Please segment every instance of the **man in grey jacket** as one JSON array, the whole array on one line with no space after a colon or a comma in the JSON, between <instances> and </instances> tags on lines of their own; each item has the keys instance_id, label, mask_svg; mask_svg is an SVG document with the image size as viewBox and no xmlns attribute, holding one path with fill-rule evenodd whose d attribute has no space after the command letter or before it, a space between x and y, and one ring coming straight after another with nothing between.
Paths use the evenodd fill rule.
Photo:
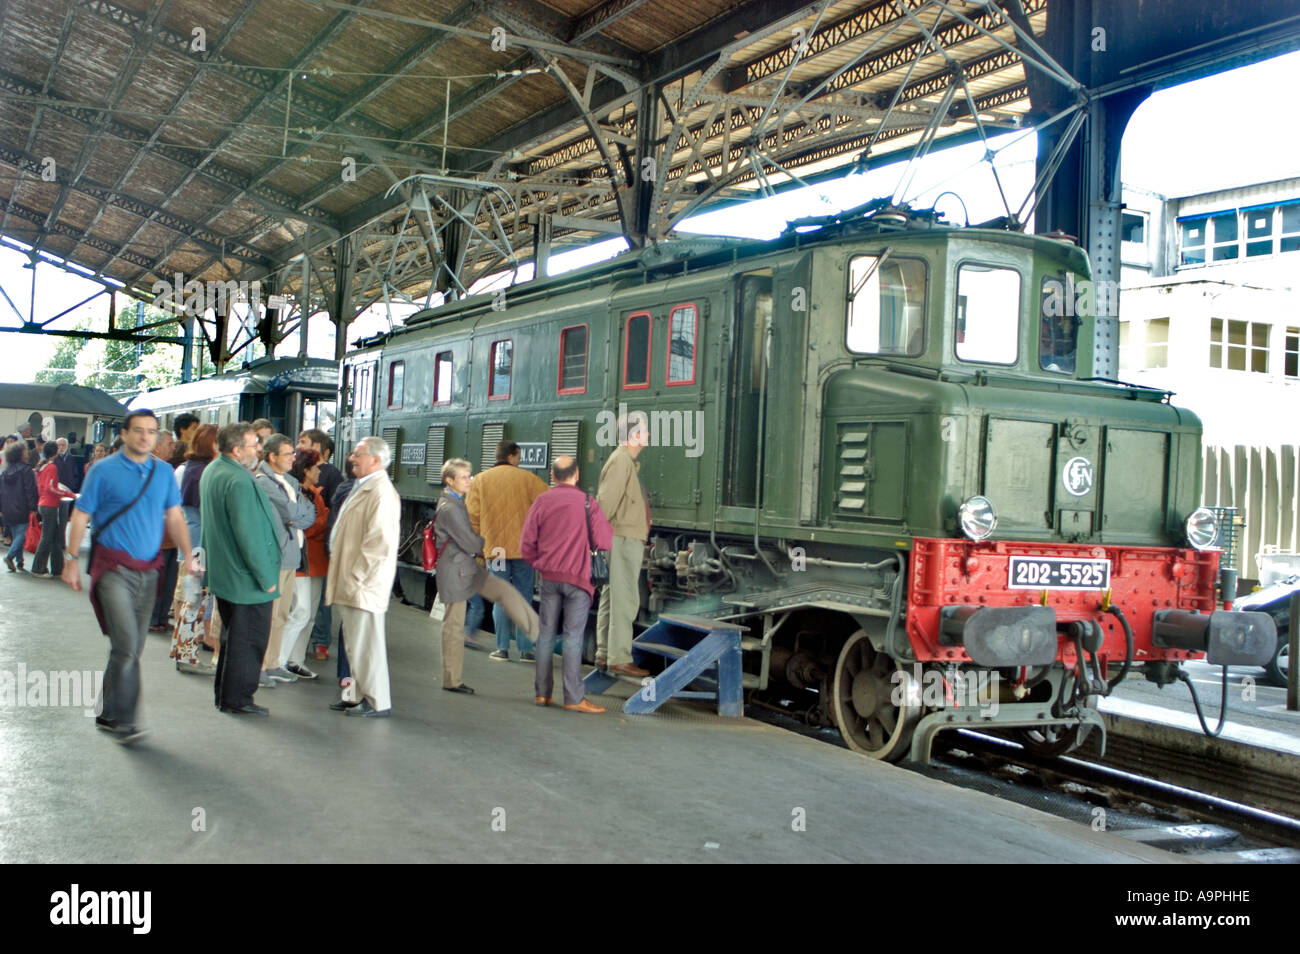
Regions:
<instances>
[{"instance_id":1,"label":"man in grey jacket","mask_svg":"<svg viewBox=\"0 0 1300 954\"><path fill-rule=\"evenodd\" d=\"M292 466L295 449L293 441L283 434L272 434L263 444L263 460L254 473L256 483L266 496L277 519L276 531L281 551L279 582L279 595L272 604L271 629L259 682L262 687L272 686L277 682L294 682L300 677L315 678L315 674L301 667L297 674L280 666L281 638L285 624L291 611L295 592L294 577L301 562L301 550L304 540L302 531L314 523L316 516L314 504L305 498L297 481L289 472Z\"/></svg>"},{"instance_id":2,"label":"man in grey jacket","mask_svg":"<svg viewBox=\"0 0 1300 954\"><path fill-rule=\"evenodd\" d=\"M466 601L476 593L504 608L511 621L533 642L539 636L539 617L530 604L510 583L490 574L477 559L484 547L484 539L472 529L465 501L470 488L472 468L464 459L454 458L445 462L441 472L445 492L439 499L436 512L435 543L438 555L435 569L439 598L446 607L442 630L443 690L472 694L472 689L463 683L462 674Z\"/></svg>"}]
</instances>

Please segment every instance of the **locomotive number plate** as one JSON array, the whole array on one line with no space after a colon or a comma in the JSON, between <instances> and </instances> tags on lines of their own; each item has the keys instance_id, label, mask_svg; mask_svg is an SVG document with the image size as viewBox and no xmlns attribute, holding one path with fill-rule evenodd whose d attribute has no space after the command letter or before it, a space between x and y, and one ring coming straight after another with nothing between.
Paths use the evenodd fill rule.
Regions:
<instances>
[{"instance_id":1,"label":"locomotive number plate","mask_svg":"<svg viewBox=\"0 0 1300 954\"><path fill-rule=\"evenodd\" d=\"M1105 559L1083 559L1011 556L1009 562L1009 573L1008 588L1015 589L1103 589L1110 587L1111 563Z\"/></svg>"}]
</instances>

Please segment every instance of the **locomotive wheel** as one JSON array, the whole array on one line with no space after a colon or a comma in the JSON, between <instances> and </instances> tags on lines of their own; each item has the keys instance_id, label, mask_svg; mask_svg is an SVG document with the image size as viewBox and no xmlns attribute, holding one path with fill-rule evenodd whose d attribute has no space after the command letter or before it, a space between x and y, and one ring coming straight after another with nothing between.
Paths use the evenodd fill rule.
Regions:
<instances>
[{"instance_id":1,"label":"locomotive wheel","mask_svg":"<svg viewBox=\"0 0 1300 954\"><path fill-rule=\"evenodd\" d=\"M849 748L870 757L888 761L897 761L908 755L915 726L923 714L919 695L908 671L889 656L874 650L865 632L859 629L845 642L836 666L832 689L832 711L836 725ZM904 700L901 706L895 704L895 698ZM903 673L897 680L893 679L895 672Z\"/></svg>"},{"instance_id":2,"label":"locomotive wheel","mask_svg":"<svg viewBox=\"0 0 1300 954\"><path fill-rule=\"evenodd\" d=\"M1015 738L1031 752L1040 756L1051 757L1062 755L1076 746L1080 726L1058 726L1037 728L1022 728L1015 731Z\"/></svg>"}]
</instances>

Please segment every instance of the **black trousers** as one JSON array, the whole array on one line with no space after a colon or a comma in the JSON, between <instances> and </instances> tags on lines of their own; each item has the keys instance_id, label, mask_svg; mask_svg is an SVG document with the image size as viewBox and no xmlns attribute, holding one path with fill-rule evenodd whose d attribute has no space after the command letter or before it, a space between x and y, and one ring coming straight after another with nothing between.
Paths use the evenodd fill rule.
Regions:
<instances>
[{"instance_id":1,"label":"black trousers","mask_svg":"<svg viewBox=\"0 0 1300 954\"><path fill-rule=\"evenodd\" d=\"M272 601L256 604L238 604L216 597L222 621L220 653L214 681L215 701L218 707L241 707L252 703L268 642L271 626Z\"/></svg>"},{"instance_id":2,"label":"black trousers","mask_svg":"<svg viewBox=\"0 0 1300 954\"><path fill-rule=\"evenodd\" d=\"M170 616L178 574L178 550L174 548L162 551L164 558L164 564L159 576L159 590L152 610L151 625L161 626L166 624Z\"/></svg>"}]
</instances>

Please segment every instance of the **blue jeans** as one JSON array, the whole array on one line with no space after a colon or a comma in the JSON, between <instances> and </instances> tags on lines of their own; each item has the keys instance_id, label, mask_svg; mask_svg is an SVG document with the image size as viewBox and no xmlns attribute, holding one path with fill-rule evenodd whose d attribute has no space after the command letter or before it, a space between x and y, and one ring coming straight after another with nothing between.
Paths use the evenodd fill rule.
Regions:
<instances>
[{"instance_id":1,"label":"blue jeans","mask_svg":"<svg viewBox=\"0 0 1300 954\"><path fill-rule=\"evenodd\" d=\"M23 560L25 538L29 523L25 521L19 524L8 525L12 540L12 544L7 554L7 558L15 560L18 566L22 566Z\"/></svg>"},{"instance_id":2,"label":"blue jeans","mask_svg":"<svg viewBox=\"0 0 1300 954\"><path fill-rule=\"evenodd\" d=\"M467 602L464 624L464 634L466 639L472 639L481 626L486 610L485 600L475 593Z\"/></svg>"},{"instance_id":3,"label":"blue jeans","mask_svg":"<svg viewBox=\"0 0 1300 954\"><path fill-rule=\"evenodd\" d=\"M332 620L331 607L324 605L324 586L322 585L320 598L317 605L313 626L308 645L308 652L312 651L318 646L323 646L328 650L332 640Z\"/></svg>"},{"instance_id":4,"label":"blue jeans","mask_svg":"<svg viewBox=\"0 0 1300 954\"><path fill-rule=\"evenodd\" d=\"M136 571L123 567L104 573L95 589L109 632L110 649L102 689L102 718L111 724L134 726L137 720L140 691L140 656L147 642L149 619L154 604L158 575L157 571Z\"/></svg>"},{"instance_id":5,"label":"blue jeans","mask_svg":"<svg viewBox=\"0 0 1300 954\"><path fill-rule=\"evenodd\" d=\"M575 705L581 702L585 696L581 667L582 646L591 604L591 596L579 587L568 583L542 579L540 587L540 630L535 668L535 696L550 698L553 692L553 648L558 642L562 647L562 663L564 704ZM557 641L557 632L562 636Z\"/></svg>"},{"instance_id":6,"label":"blue jeans","mask_svg":"<svg viewBox=\"0 0 1300 954\"><path fill-rule=\"evenodd\" d=\"M525 634L518 630L502 606L494 604L493 611L493 618L496 635L496 646L499 651L508 651L512 635L521 653L533 652L534 646ZM534 581L534 570L524 559L507 559L504 572L491 571L493 575L507 582L520 592L526 601L531 605Z\"/></svg>"}]
</instances>

